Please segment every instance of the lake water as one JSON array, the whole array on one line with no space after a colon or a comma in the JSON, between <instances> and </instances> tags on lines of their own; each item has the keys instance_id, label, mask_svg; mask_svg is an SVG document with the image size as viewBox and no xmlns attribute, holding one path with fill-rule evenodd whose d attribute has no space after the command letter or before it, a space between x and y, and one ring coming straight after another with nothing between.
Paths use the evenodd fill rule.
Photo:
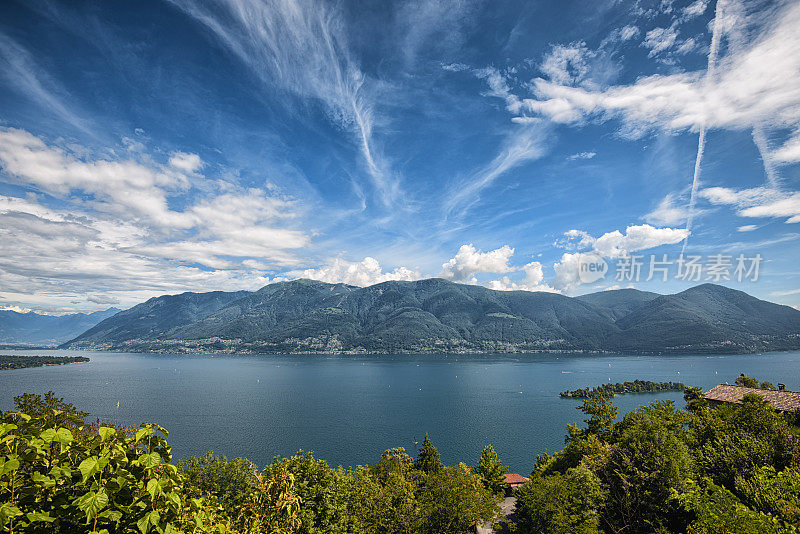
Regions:
<instances>
[{"instance_id":1,"label":"lake water","mask_svg":"<svg viewBox=\"0 0 800 534\"><path fill-rule=\"evenodd\" d=\"M375 462L388 447L403 446L415 453L414 439L421 441L427 431L446 463L465 462L474 466L484 444L492 444L511 471L528 474L538 454L561 449L567 423L580 422L584 415L575 409L579 401L559 398L559 391L628 380L678 381L707 388L734 379L740 372L800 389L800 352L721 356L523 355L401 355L339 356L317 355L185 355L63 351L48 351L44 354L89 356L90 363L0 371L0 409L11 409L13 396L26 392L41 393L52 390L95 418L126 425L155 422L168 429L176 459L213 449L230 457L244 456L263 466L275 455L290 455L299 449L310 450L331 464L349 466ZM683 407L681 392L616 396L614 402L623 412L658 399L668 399ZM15 351L20 354L41 354L37 351Z\"/></svg>"}]
</instances>

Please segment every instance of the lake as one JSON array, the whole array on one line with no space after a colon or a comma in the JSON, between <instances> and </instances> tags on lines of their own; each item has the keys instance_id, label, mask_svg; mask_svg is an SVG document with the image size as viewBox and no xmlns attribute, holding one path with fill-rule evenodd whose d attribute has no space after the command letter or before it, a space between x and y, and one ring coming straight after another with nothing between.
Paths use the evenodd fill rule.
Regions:
<instances>
[{"instance_id":1,"label":"lake","mask_svg":"<svg viewBox=\"0 0 800 534\"><path fill-rule=\"evenodd\" d=\"M538 454L561 449L567 423L582 421L583 415L575 409L579 401L559 398L559 391L628 380L678 381L706 388L727 381L732 383L741 372L797 390L800 385L800 351L751 355L708 356L704 355L648 356L548 354L544 355L392 355L348 356L312 355L185 355L66 351L2 351L7 353L89 356L90 363L0 371L0 409L11 409L14 396L25 392L40 393L52 390L95 418L125 425L155 422L168 429L176 459L213 449L230 457L244 456L263 466L275 455L289 455L303 448L334 465L373 464L388 447L403 446L415 456L414 439L421 441L427 431L447 464L463 461L474 466L484 445L492 443L502 461L514 472L528 474ZM683 407L682 392L615 396L614 402L623 412L658 399L668 399Z\"/></svg>"}]
</instances>

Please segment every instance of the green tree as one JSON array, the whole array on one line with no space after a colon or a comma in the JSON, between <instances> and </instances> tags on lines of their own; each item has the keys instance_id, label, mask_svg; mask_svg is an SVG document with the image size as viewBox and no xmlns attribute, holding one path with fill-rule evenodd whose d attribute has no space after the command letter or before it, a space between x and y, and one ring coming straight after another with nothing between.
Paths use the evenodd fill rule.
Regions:
<instances>
[{"instance_id":1,"label":"green tree","mask_svg":"<svg viewBox=\"0 0 800 534\"><path fill-rule=\"evenodd\" d=\"M295 482L294 489L302 504L299 513L300 524L297 534L348 533L359 533L358 523L352 518L350 497L354 481L352 477L342 469L333 469L323 460L315 458L312 452L299 451L296 455L288 458L275 458L272 463L265 468L264 472L270 474L285 471L293 475Z\"/></svg>"},{"instance_id":2,"label":"green tree","mask_svg":"<svg viewBox=\"0 0 800 534\"><path fill-rule=\"evenodd\" d=\"M598 477L585 466L568 469L565 474L557 474L545 476L535 476L517 491L516 522L517 531L521 534L590 534L599 533L600 511L605 503L607 491Z\"/></svg>"},{"instance_id":3,"label":"green tree","mask_svg":"<svg viewBox=\"0 0 800 534\"><path fill-rule=\"evenodd\" d=\"M188 460L179 462L178 467L182 472L194 497L204 496L213 498L222 508L225 515L235 521L246 506L253 493L259 486L258 467L250 461L243 458L236 458L229 461L224 455L216 456L212 450L199 457L191 456Z\"/></svg>"},{"instance_id":4,"label":"green tree","mask_svg":"<svg viewBox=\"0 0 800 534\"><path fill-rule=\"evenodd\" d=\"M701 388L693 387L687 387L684 391L684 399L687 404L687 412L696 413L709 406L708 403L705 399L703 390Z\"/></svg>"},{"instance_id":5,"label":"green tree","mask_svg":"<svg viewBox=\"0 0 800 534\"><path fill-rule=\"evenodd\" d=\"M256 489L251 494L241 515L242 528L243 532L250 533L279 534L294 534L301 525L300 512L301 501L295 489L295 477L284 466L280 466L267 473L256 473Z\"/></svg>"},{"instance_id":6,"label":"green tree","mask_svg":"<svg viewBox=\"0 0 800 534\"><path fill-rule=\"evenodd\" d=\"M43 425L64 426L74 430L83 425L83 420L90 414L77 410L72 403L65 402L62 398L58 398L53 391L49 391L43 396L36 394L24 393L14 397L15 411L35 417L40 418Z\"/></svg>"},{"instance_id":7,"label":"green tree","mask_svg":"<svg viewBox=\"0 0 800 534\"><path fill-rule=\"evenodd\" d=\"M723 487L715 485L710 479L705 478L700 481L688 480L680 490L672 489L672 499L693 517L686 530L690 534L786 534L797 530L775 517L750 508L739 501L734 494Z\"/></svg>"},{"instance_id":8,"label":"green tree","mask_svg":"<svg viewBox=\"0 0 800 534\"><path fill-rule=\"evenodd\" d=\"M742 373L735 379L735 384L739 386L758 389L760 386L758 379L748 376Z\"/></svg>"},{"instance_id":9,"label":"green tree","mask_svg":"<svg viewBox=\"0 0 800 534\"><path fill-rule=\"evenodd\" d=\"M582 405L576 408L591 417L583 421L587 424L586 433L604 436L610 433L618 414L618 409L611 403L610 399L600 394L596 394L586 399L584 399Z\"/></svg>"},{"instance_id":10,"label":"green tree","mask_svg":"<svg viewBox=\"0 0 800 534\"><path fill-rule=\"evenodd\" d=\"M777 389L771 382L767 381L763 381L760 385L760 389L765 390L770 390L774 391Z\"/></svg>"},{"instance_id":11,"label":"green tree","mask_svg":"<svg viewBox=\"0 0 800 534\"><path fill-rule=\"evenodd\" d=\"M503 493L505 489L505 484L504 475L507 471L507 469L498 458L497 454L491 445L488 445L483 448L482 453L477 465L476 472L480 477L483 482L484 486L496 495Z\"/></svg>"},{"instance_id":12,"label":"green tree","mask_svg":"<svg viewBox=\"0 0 800 534\"><path fill-rule=\"evenodd\" d=\"M712 478L716 484L733 490L736 476L752 477L762 466L774 466L780 469L793 462L796 455L797 438L785 430L785 420L778 415L770 404L757 394L752 393L744 396L742 405L720 407L699 420L695 432L698 445L698 459L703 474Z\"/></svg>"},{"instance_id":13,"label":"green tree","mask_svg":"<svg viewBox=\"0 0 800 534\"><path fill-rule=\"evenodd\" d=\"M418 496L421 528L417 531L421 534L452 534L474 532L473 528L477 523L494 522L499 516L498 500L489 489L484 488L483 480L462 463L457 465L443 468L437 472L425 476L424 484L420 485Z\"/></svg>"},{"instance_id":14,"label":"green tree","mask_svg":"<svg viewBox=\"0 0 800 534\"><path fill-rule=\"evenodd\" d=\"M419 470L425 473L433 473L437 472L442 468L442 464L439 452L429 439L429 436L426 432L422 447L419 449L417 457L414 464L415 469Z\"/></svg>"},{"instance_id":15,"label":"green tree","mask_svg":"<svg viewBox=\"0 0 800 534\"><path fill-rule=\"evenodd\" d=\"M419 507L416 498L417 487L414 478L413 460L405 452L403 447L390 449L383 453L378 463L371 467L360 466L354 474L355 481L352 491L352 508L362 527L361 532L368 534L410 534L418 530L420 523Z\"/></svg>"},{"instance_id":16,"label":"green tree","mask_svg":"<svg viewBox=\"0 0 800 534\"><path fill-rule=\"evenodd\" d=\"M740 496L745 504L758 510L767 512L793 525L800 526L800 468L796 467L788 468L778 472L771 466L762 467L753 477L737 476L735 482L736 494Z\"/></svg>"},{"instance_id":17,"label":"green tree","mask_svg":"<svg viewBox=\"0 0 800 534\"><path fill-rule=\"evenodd\" d=\"M667 529L678 530L683 527L681 514L676 513L675 506L670 504L670 488L680 488L686 479L694 476L695 468L684 427L690 418L686 412L675 410L671 402L656 402L629 413L615 426L613 438L613 449L607 464L600 470L600 477L609 489L609 495L603 515L604 526L611 532L647 533Z\"/></svg>"}]
</instances>

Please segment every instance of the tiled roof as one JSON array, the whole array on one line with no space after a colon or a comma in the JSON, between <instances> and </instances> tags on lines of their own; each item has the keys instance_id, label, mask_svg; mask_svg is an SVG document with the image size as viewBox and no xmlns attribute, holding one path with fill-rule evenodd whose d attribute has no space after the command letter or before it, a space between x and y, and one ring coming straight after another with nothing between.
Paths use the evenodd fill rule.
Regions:
<instances>
[{"instance_id":1,"label":"tiled roof","mask_svg":"<svg viewBox=\"0 0 800 534\"><path fill-rule=\"evenodd\" d=\"M754 393L760 396L772 404L774 408L780 411L792 411L800 406L800 392L781 390L774 391L743 387L734 385L721 384L704 393L704 398L708 400L741 404L744 396L749 393Z\"/></svg>"},{"instance_id":2,"label":"tiled roof","mask_svg":"<svg viewBox=\"0 0 800 534\"><path fill-rule=\"evenodd\" d=\"M528 478L522 476L518 474L514 474L510 473L504 475L506 485L507 484L522 484L528 481Z\"/></svg>"}]
</instances>

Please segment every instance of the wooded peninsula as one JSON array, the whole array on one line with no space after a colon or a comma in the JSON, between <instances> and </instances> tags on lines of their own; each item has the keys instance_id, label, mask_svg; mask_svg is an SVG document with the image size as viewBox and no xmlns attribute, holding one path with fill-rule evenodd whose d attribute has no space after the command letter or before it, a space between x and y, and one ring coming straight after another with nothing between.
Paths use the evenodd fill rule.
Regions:
<instances>
[{"instance_id":1,"label":"wooded peninsula","mask_svg":"<svg viewBox=\"0 0 800 534\"><path fill-rule=\"evenodd\" d=\"M595 395L600 395L610 398L618 394L643 393L651 393L667 391L684 391L686 388L685 384L678 382L655 382L647 380L637 380L631 381L612 383L605 383L599 386L592 388L583 388L561 392L560 395L563 398L577 398L582 399L589 398Z\"/></svg>"},{"instance_id":2,"label":"wooded peninsula","mask_svg":"<svg viewBox=\"0 0 800 534\"><path fill-rule=\"evenodd\" d=\"M72 357L48 356L39 356L17 355L0 354L0 370L19 369L33 367L39 367L47 365L63 365L75 363L82 363L90 361L90 359L82 356Z\"/></svg>"}]
</instances>

